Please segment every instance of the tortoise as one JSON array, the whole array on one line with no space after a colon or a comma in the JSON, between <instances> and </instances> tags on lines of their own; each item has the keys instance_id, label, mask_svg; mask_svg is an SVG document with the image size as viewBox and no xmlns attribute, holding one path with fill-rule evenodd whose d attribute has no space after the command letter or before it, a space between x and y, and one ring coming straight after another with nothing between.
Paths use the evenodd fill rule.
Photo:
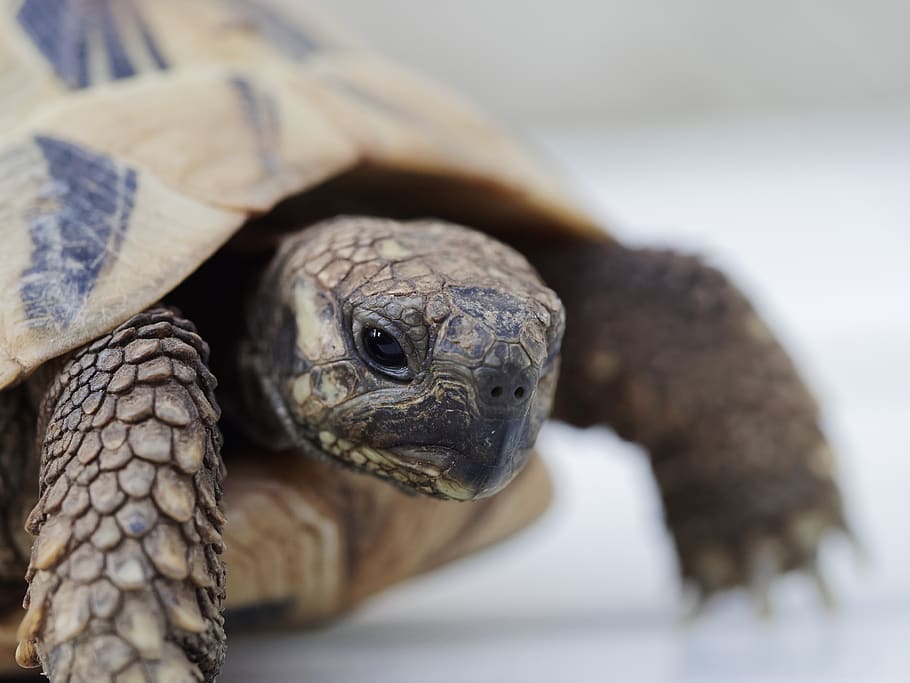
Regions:
<instances>
[{"instance_id":1,"label":"tortoise","mask_svg":"<svg viewBox=\"0 0 910 683\"><path fill-rule=\"evenodd\" d=\"M776 575L800 569L821 580L816 561L822 539L845 526L832 451L819 425L818 407L789 357L745 297L722 273L692 255L625 245L580 209L555 174L471 105L413 72L378 57L292 1L20 0L4 4L0 26L2 239L0 333L0 572L3 583L2 669L37 666L53 681L213 681L223 660L225 613L238 628L310 625L342 614L385 586L482 548L523 528L544 511L552 493L545 468L532 446L547 416L581 427L607 425L648 452L684 579L704 598L728 589L751 588L762 600Z\"/></svg>"}]
</instances>

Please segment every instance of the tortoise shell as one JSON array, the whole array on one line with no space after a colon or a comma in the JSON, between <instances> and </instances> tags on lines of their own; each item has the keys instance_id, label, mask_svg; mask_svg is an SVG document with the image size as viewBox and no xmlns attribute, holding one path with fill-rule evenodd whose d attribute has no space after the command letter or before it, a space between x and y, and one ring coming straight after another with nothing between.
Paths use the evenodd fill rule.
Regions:
<instances>
[{"instance_id":1,"label":"tortoise shell","mask_svg":"<svg viewBox=\"0 0 910 683\"><path fill-rule=\"evenodd\" d=\"M0 80L5 86L0 115L0 242L4 253L0 265L0 389L22 380L43 363L93 339L167 295L253 218L271 212L282 200L310 195L330 185L341 198L367 195L390 205L412 202L412 210L470 222L474 227L579 234L600 232L550 173L535 158L468 103L435 84L360 47L293 1L228 0L23 0L6 4L0 27Z\"/></svg>"}]
</instances>

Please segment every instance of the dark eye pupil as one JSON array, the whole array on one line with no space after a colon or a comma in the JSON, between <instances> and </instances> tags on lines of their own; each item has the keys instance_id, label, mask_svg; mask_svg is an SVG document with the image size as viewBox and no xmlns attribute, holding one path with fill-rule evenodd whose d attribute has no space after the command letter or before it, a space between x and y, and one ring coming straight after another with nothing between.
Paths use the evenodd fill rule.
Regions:
<instances>
[{"instance_id":1,"label":"dark eye pupil","mask_svg":"<svg viewBox=\"0 0 910 683\"><path fill-rule=\"evenodd\" d=\"M368 328L364 330L363 337L364 346L371 358L380 366L391 369L401 369L407 367L407 358L404 351L396 339L388 333L378 328Z\"/></svg>"}]
</instances>

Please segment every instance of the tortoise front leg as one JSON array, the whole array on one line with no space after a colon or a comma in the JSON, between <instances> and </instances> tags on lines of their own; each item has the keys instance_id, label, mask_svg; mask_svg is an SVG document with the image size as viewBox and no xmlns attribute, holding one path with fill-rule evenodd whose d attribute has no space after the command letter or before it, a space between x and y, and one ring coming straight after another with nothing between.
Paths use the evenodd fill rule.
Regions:
<instances>
[{"instance_id":1,"label":"tortoise front leg","mask_svg":"<svg viewBox=\"0 0 910 683\"><path fill-rule=\"evenodd\" d=\"M562 355L562 374L555 404L555 416L576 425L606 424L647 449L663 501L666 520L674 539L683 575L696 586L702 598L726 587L752 585L763 609L768 609L768 582L777 574L797 567L813 573L827 599L827 592L815 566L819 545L829 530L845 526L832 453L818 423L818 407L785 352L745 298L722 274L693 258L667 251L641 250L603 243L555 246L540 254L535 263L563 298L568 317Z\"/></svg>"},{"instance_id":2,"label":"tortoise front leg","mask_svg":"<svg viewBox=\"0 0 910 683\"><path fill-rule=\"evenodd\" d=\"M35 537L28 576L27 613L20 626L17 659L22 666L41 666L53 682L145 681L178 682L214 681L224 654L223 618L224 570L221 557L223 516L220 508L222 469L213 378L205 365L208 349L189 324L167 309L157 308L132 318L106 337L71 356L51 382L38 415L41 438L40 498L28 520L28 529Z\"/></svg>"}]
</instances>

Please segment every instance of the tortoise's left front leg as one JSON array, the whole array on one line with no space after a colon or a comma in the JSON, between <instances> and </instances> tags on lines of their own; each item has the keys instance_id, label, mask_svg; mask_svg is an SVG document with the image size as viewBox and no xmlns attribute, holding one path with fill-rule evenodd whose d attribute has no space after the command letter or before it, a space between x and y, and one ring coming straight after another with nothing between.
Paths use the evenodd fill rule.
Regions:
<instances>
[{"instance_id":1,"label":"tortoise's left front leg","mask_svg":"<svg viewBox=\"0 0 910 683\"><path fill-rule=\"evenodd\" d=\"M832 452L819 426L817 406L790 359L741 293L719 272L690 257L667 251L632 249L610 243L550 245L534 259L548 283L560 293L567 311L567 328L562 351L562 369L554 415L576 425L607 424L625 438L641 443L648 450L684 576L706 595L727 587L751 585L766 609L769 581L777 574L796 567L812 572L828 597L815 563L819 545L829 530L844 526Z\"/></svg>"},{"instance_id":2,"label":"tortoise's left front leg","mask_svg":"<svg viewBox=\"0 0 910 683\"><path fill-rule=\"evenodd\" d=\"M220 503L222 469L213 378L205 366L208 350L189 323L165 308L156 308L132 318L103 339L68 358L51 382L39 411L40 497L27 523L35 538L28 575L27 613L20 626L17 659L24 666L41 666L53 683L93 683L112 680L151 683L192 683L215 680L223 658L224 642L222 607L224 592Z\"/></svg>"}]
</instances>

